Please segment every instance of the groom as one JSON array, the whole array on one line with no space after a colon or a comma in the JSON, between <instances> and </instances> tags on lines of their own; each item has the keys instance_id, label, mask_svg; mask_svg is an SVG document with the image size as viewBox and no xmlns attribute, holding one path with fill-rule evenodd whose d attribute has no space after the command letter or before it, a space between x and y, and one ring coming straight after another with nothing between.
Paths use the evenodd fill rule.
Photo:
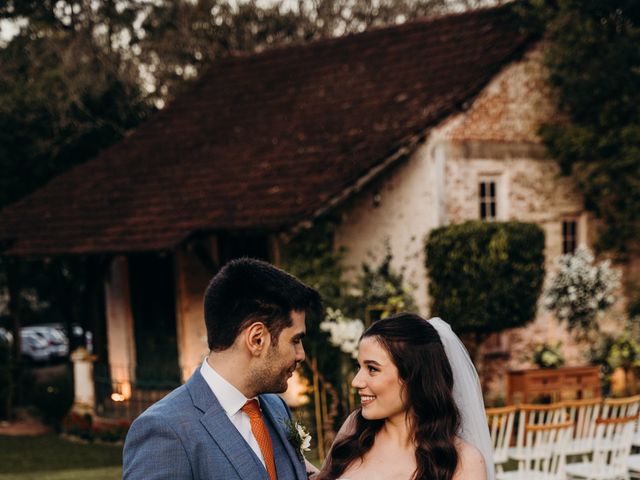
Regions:
<instances>
[{"instance_id":1,"label":"groom","mask_svg":"<svg viewBox=\"0 0 640 480\"><path fill-rule=\"evenodd\" d=\"M307 475L302 455L290 442L291 414L283 400L273 393L283 393L296 365L305 358L302 340L305 334L305 316L310 313L319 314L321 305L319 293L292 276L265 262L246 258L229 262L212 280L204 296L204 314L210 353L201 366L186 383L152 406L133 422L125 441L123 480L188 479L217 480L306 480Z\"/></svg>"}]
</instances>

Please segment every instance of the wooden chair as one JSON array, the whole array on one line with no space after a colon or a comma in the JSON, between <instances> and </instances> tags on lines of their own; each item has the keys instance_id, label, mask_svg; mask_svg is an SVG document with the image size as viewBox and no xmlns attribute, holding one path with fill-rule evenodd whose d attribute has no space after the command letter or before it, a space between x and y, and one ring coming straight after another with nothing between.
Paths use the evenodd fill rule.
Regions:
<instances>
[{"instance_id":1,"label":"wooden chair","mask_svg":"<svg viewBox=\"0 0 640 480\"><path fill-rule=\"evenodd\" d=\"M587 460L589 455L593 450L593 443L595 438L596 422L600 414L602 399L597 397L596 399L569 401L564 402L564 406L567 420L574 422L574 428L567 449L567 456L582 456L583 461Z\"/></svg>"},{"instance_id":2,"label":"wooden chair","mask_svg":"<svg viewBox=\"0 0 640 480\"><path fill-rule=\"evenodd\" d=\"M503 472L503 466L509 459L509 450L517 408L514 406L508 406L506 407L486 409L486 413L493 447L493 457L495 466L498 472Z\"/></svg>"},{"instance_id":3,"label":"wooden chair","mask_svg":"<svg viewBox=\"0 0 640 480\"><path fill-rule=\"evenodd\" d=\"M524 459L519 461L517 470L496 472L496 480L565 480L564 468L566 456L566 448L572 432L573 424L570 420L562 422L534 425L528 424L524 426L524 435L529 441L528 447L530 454Z\"/></svg>"},{"instance_id":4,"label":"wooden chair","mask_svg":"<svg viewBox=\"0 0 640 480\"><path fill-rule=\"evenodd\" d=\"M531 405L525 404L519 406L516 424L516 439L515 446L508 449L508 456L518 462L518 470L524 469L527 462L534 458L537 452L533 447L533 442L536 437L535 432L538 431L530 427L539 427L549 425L556 425L561 424L566 421L564 406L560 403L546 405Z\"/></svg>"},{"instance_id":5,"label":"wooden chair","mask_svg":"<svg viewBox=\"0 0 640 480\"><path fill-rule=\"evenodd\" d=\"M601 412L596 421L592 459L566 465L565 469L568 479L597 480L629 480L628 466L627 462L631 449L631 444L640 406L640 396L621 399L608 399L603 402Z\"/></svg>"}]
</instances>

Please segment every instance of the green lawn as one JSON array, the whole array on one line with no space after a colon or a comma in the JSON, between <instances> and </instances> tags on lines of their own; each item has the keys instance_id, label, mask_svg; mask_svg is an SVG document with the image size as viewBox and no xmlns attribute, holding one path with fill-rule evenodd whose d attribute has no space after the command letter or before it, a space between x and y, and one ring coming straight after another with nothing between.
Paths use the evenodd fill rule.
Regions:
<instances>
[{"instance_id":1,"label":"green lawn","mask_svg":"<svg viewBox=\"0 0 640 480\"><path fill-rule=\"evenodd\" d=\"M122 477L122 471L121 467L105 467L96 469L82 469L64 470L53 472L12 473L8 474L0 474L0 480L120 480Z\"/></svg>"},{"instance_id":2,"label":"green lawn","mask_svg":"<svg viewBox=\"0 0 640 480\"><path fill-rule=\"evenodd\" d=\"M71 442L52 434L30 437L0 436L0 480L80 480L113 480L120 479L122 475L121 466L122 446L117 446L82 444Z\"/></svg>"}]
</instances>

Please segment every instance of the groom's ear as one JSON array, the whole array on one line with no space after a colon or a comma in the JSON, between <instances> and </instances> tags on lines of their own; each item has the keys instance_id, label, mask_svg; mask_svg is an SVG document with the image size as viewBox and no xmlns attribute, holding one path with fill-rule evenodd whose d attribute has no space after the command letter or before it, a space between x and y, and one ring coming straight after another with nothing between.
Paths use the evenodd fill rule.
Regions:
<instances>
[{"instance_id":1,"label":"groom's ear","mask_svg":"<svg viewBox=\"0 0 640 480\"><path fill-rule=\"evenodd\" d=\"M270 335L268 329L264 323L257 321L248 326L245 331L245 343L248 349L253 356L260 356L268 346Z\"/></svg>"}]
</instances>

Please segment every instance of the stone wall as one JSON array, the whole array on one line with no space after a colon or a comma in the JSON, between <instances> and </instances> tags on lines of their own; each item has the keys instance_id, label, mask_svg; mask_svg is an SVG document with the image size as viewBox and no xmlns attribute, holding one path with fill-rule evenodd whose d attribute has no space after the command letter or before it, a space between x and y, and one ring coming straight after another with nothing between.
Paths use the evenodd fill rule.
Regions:
<instances>
[{"instance_id":1,"label":"stone wall","mask_svg":"<svg viewBox=\"0 0 640 480\"><path fill-rule=\"evenodd\" d=\"M394 258L392 266L405 272L405 278L412 287L420 312L429 316L428 280L424 264L424 241L429 231L439 226L480 218L478 180L489 177L497 181L497 220L514 220L537 223L545 230L545 252L547 272L553 272L556 257L562 253L562 220L576 220L578 228L577 244L589 246L594 242L596 224L583 209L581 197L570 177L561 176L556 162L548 157L537 133L540 124L554 117L551 94L545 84L541 45L501 71L469 106L467 110L451 117L431 132L424 144L420 146L410 159L353 199L343 208L342 221L336 236L337 244L348 248L346 262L356 268L363 262L381 258L385 241L389 243ZM506 396L506 370L531 367L530 354L537 343L562 341L568 365L586 363L586 345L578 343L541 305L536 318L528 327L512 330L490 340L484 345L481 366L488 398L490 403ZM623 311L620 304L602 321L606 330L618 329Z\"/></svg>"}]
</instances>

